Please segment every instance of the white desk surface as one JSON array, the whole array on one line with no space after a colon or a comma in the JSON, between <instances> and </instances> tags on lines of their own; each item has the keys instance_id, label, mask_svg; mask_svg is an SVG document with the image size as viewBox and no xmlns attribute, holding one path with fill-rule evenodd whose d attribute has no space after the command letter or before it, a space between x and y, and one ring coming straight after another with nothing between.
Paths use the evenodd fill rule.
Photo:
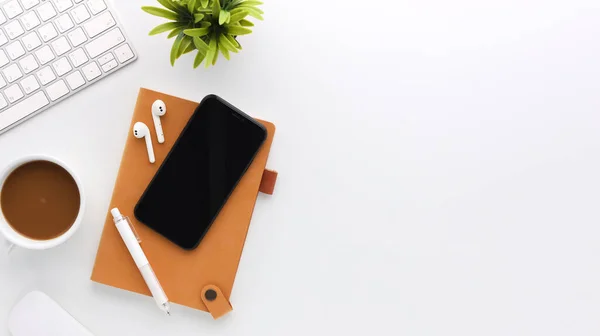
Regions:
<instances>
[{"instance_id":1,"label":"white desk surface","mask_svg":"<svg viewBox=\"0 0 600 336\"><path fill-rule=\"evenodd\" d=\"M266 21L258 23L253 34L242 39L244 52L208 70L191 70L191 56L182 58L173 69L168 62L170 41L146 33L162 20L142 13L139 8L155 1L116 1L116 7L140 56L138 62L0 137L0 166L28 153L52 154L70 163L81 176L88 195L87 211L82 229L67 243L46 253L18 250L0 262L0 326L14 303L27 292L36 288L50 295L97 335L597 335L600 331L600 6L597 0L520 0L486 1L472 0L378 1L334 0L309 2L265 0ZM210 93L217 93L248 113L277 123L278 131L268 166L281 171L275 196L259 198L232 296L235 312L215 323L208 314L176 305L171 318L164 317L151 299L92 283L89 279L139 86L198 100Z\"/></svg>"}]
</instances>

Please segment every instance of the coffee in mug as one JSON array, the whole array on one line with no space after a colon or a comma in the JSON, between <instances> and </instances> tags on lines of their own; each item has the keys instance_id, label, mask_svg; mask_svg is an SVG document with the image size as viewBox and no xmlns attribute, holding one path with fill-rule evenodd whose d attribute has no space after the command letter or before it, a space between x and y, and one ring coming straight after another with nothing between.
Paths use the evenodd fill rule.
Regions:
<instances>
[{"instance_id":1,"label":"coffee in mug","mask_svg":"<svg viewBox=\"0 0 600 336\"><path fill-rule=\"evenodd\" d=\"M80 181L69 167L62 162L52 157L40 155L22 158L10 164L0 176L0 234L13 245L29 249L47 249L59 245L71 237L81 224L84 210L85 200L84 195Z\"/></svg>"},{"instance_id":2,"label":"coffee in mug","mask_svg":"<svg viewBox=\"0 0 600 336\"><path fill-rule=\"evenodd\" d=\"M8 175L0 192L0 208L8 224L17 232L28 238L36 240L48 240L56 238L62 235L70 229L78 215L80 206L80 194L76 181L64 168L53 162L39 160L26 163L18 167Z\"/></svg>"}]
</instances>

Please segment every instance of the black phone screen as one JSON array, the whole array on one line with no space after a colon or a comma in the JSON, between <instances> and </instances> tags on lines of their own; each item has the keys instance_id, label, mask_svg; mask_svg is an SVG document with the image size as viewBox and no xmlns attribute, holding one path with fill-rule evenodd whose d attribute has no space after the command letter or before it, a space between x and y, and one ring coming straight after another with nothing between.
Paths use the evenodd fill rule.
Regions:
<instances>
[{"instance_id":1,"label":"black phone screen","mask_svg":"<svg viewBox=\"0 0 600 336\"><path fill-rule=\"evenodd\" d=\"M198 107L162 165L137 204L134 212L137 219L184 249L194 249L206 233L237 184L251 163L266 138L266 131L264 127L220 98L214 95L206 97Z\"/></svg>"}]
</instances>

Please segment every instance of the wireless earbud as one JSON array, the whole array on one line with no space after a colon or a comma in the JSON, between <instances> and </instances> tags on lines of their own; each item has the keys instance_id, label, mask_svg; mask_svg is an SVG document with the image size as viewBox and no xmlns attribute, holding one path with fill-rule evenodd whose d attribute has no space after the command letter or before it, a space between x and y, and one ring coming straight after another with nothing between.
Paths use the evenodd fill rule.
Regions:
<instances>
[{"instance_id":1,"label":"wireless earbud","mask_svg":"<svg viewBox=\"0 0 600 336\"><path fill-rule=\"evenodd\" d=\"M148 153L148 155L150 163L155 163L155 158L150 131L146 124L145 124L141 122L137 122L134 126L133 131L135 137L139 139L145 138L146 145Z\"/></svg>"},{"instance_id":2,"label":"wireless earbud","mask_svg":"<svg viewBox=\"0 0 600 336\"><path fill-rule=\"evenodd\" d=\"M166 104L161 100L156 100L152 106L152 116L154 123L158 141L161 144L165 142L164 134L160 118L166 114Z\"/></svg>"}]
</instances>

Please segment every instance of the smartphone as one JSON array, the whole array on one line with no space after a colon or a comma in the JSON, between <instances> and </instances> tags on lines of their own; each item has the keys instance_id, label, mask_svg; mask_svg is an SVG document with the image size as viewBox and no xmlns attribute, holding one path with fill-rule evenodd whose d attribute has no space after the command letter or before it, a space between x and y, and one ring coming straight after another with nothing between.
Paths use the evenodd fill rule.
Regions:
<instances>
[{"instance_id":1,"label":"smartphone","mask_svg":"<svg viewBox=\"0 0 600 336\"><path fill-rule=\"evenodd\" d=\"M136 219L187 251L195 249L205 235L262 146L267 136L266 128L258 122L216 95L209 95L200 103L168 155L136 205L134 212Z\"/></svg>"}]
</instances>

